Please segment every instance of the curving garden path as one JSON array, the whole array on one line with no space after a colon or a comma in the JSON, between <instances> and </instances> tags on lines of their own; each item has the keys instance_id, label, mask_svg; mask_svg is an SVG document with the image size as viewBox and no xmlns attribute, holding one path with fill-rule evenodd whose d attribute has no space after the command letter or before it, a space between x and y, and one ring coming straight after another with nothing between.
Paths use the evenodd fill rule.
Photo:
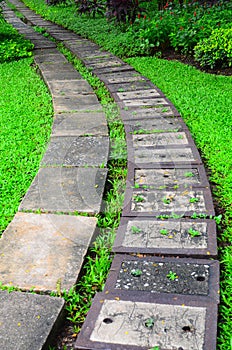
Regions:
<instances>
[{"instance_id":1,"label":"curving garden path","mask_svg":"<svg viewBox=\"0 0 232 350\"><path fill-rule=\"evenodd\" d=\"M110 53L103 51L95 44L53 23L44 20L17 0L10 0L28 21L23 23L5 4L2 9L6 20L35 45L34 54L35 62L53 97L54 120L51 138L37 175L24 198L17 213L0 240L0 280L3 284L16 286L24 291L43 292L39 294L0 291L1 310L0 319L0 348L10 350L32 350L47 349L63 318L64 302L62 298L54 298L44 294L71 288L76 282L87 251L96 233L96 214L100 212L107 173L107 163L109 151L109 141L106 118L92 89L59 51L54 42L35 32L31 25L43 27L53 37L62 43L103 81L118 105L126 134L128 158L128 172L125 198L120 225L113 248L115 255L104 290L97 294L75 345L75 349L133 350L216 350L217 314L219 279L219 265L217 259L216 230L215 221L208 218L214 216L214 209L209 185L202 161L187 127L176 109L157 87L127 64Z\"/></svg>"}]
</instances>

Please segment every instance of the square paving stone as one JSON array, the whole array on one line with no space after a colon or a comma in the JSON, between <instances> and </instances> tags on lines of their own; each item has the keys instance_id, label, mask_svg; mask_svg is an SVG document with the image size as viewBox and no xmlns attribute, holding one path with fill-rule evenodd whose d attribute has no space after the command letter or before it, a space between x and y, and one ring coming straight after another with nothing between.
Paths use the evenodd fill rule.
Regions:
<instances>
[{"instance_id":1,"label":"square paving stone","mask_svg":"<svg viewBox=\"0 0 232 350\"><path fill-rule=\"evenodd\" d=\"M124 108L123 105L120 112L123 120L125 121L130 120L137 120L135 121L146 119L162 118L169 117L180 117L180 115L173 105L167 105L164 107L160 106L156 107L142 108L135 108L128 110L128 108Z\"/></svg>"},{"instance_id":2,"label":"square paving stone","mask_svg":"<svg viewBox=\"0 0 232 350\"><path fill-rule=\"evenodd\" d=\"M39 210L42 212L61 212L66 213L81 212L93 214L100 212L107 173L107 169L85 168L74 168L76 167L66 168L62 167L60 168L41 168L24 198L19 208L20 211L35 211Z\"/></svg>"},{"instance_id":3,"label":"square paving stone","mask_svg":"<svg viewBox=\"0 0 232 350\"><path fill-rule=\"evenodd\" d=\"M53 81L49 83L49 88L52 93L53 96L64 96L62 97L67 96L65 97L73 96L78 94L85 95L94 94L93 90L89 84L83 79L78 79L80 80L74 79L76 80L61 80Z\"/></svg>"},{"instance_id":4,"label":"square paving stone","mask_svg":"<svg viewBox=\"0 0 232 350\"><path fill-rule=\"evenodd\" d=\"M157 168L137 168L130 164L128 171L127 178L127 187L131 188L152 189L163 189L167 188L172 189L184 188L199 187L209 187L209 183L205 171L204 166L190 166L162 167L158 166Z\"/></svg>"},{"instance_id":5,"label":"square paving stone","mask_svg":"<svg viewBox=\"0 0 232 350\"><path fill-rule=\"evenodd\" d=\"M61 136L56 137L51 137L50 142L47 149L42 161L41 165L60 166L106 166L108 160L109 146L109 141L108 137L83 137Z\"/></svg>"},{"instance_id":6,"label":"square paving stone","mask_svg":"<svg viewBox=\"0 0 232 350\"><path fill-rule=\"evenodd\" d=\"M55 113L79 111L100 111L103 109L102 108L97 98L94 94L84 95L86 94L75 94L77 95L65 96L53 96L53 106Z\"/></svg>"},{"instance_id":7,"label":"square paving stone","mask_svg":"<svg viewBox=\"0 0 232 350\"><path fill-rule=\"evenodd\" d=\"M181 146L192 145L193 147L194 143L193 140L190 134L186 129L185 131L172 133L174 132L165 132L161 133L157 132L148 134L144 133L138 134L127 134L127 142L128 146L134 148L136 151L137 149L141 150L142 148L151 147L155 148L161 146Z\"/></svg>"},{"instance_id":8,"label":"square paving stone","mask_svg":"<svg viewBox=\"0 0 232 350\"><path fill-rule=\"evenodd\" d=\"M136 189L127 188L125 195L123 214L125 216L147 216L151 215L155 216L166 215L170 215L174 213L178 215L191 216L195 213L207 215L215 215L211 193L209 189L178 189L168 190Z\"/></svg>"},{"instance_id":9,"label":"square paving stone","mask_svg":"<svg viewBox=\"0 0 232 350\"><path fill-rule=\"evenodd\" d=\"M171 117L173 118L164 117L156 118L158 117L150 119L130 120L126 120L124 121L125 129L126 133L131 134L146 134L160 132L175 132L182 131L187 129L187 127L184 123L181 118Z\"/></svg>"},{"instance_id":10,"label":"square paving stone","mask_svg":"<svg viewBox=\"0 0 232 350\"><path fill-rule=\"evenodd\" d=\"M63 299L48 296L17 292L0 291L0 302L1 306L0 323L0 348L3 350L40 350L48 348L56 337L61 324L64 318L64 308L65 304Z\"/></svg>"},{"instance_id":11,"label":"square paving stone","mask_svg":"<svg viewBox=\"0 0 232 350\"><path fill-rule=\"evenodd\" d=\"M87 136L85 135L94 136L108 136L108 129L105 115L101 112L96 112L80 112L66 113L56 114L54 118L52 133L52 136Z\"/></svg>"},{"instance_id":12,"label":"square paving stone","mask_svg":"<svg viewBox=\"0 0 232 350\"><path fill-rule=\"evenodd\" d=\"M117 294L110 294L98 293L94 300L83 327L79 335L74 349L89 349L93 350L97 349L124 350L151 350L157 346L161 349L170 350L174 349L195 350L216 350L217 314L217 305L200 302L189 301L183 296L176 300L158 297L156 298L150 294L150 297L122 296L119 291Z\"/></svg>"},{"instance_id":13,"label":"square paving stone","mask_svg":"<svg viewBox=\"0 0 232 350\"><path fill-rule=\"evenodd\" d=\"M128 148L128 161L134 164L140 165L141 166L147 164L153 165L154 164L159 165L170 164L174 165L185 164L183 165L192 164L202 164L202 161L198 152L196 148L187 146L183 147L175 147L167 146L163 148L145 147L136 149Z\"/></svg>"},{"instance_id":14,"label":"square paving stone","mask_svg":"<svg viewBox=\"0 0 232 350\"><path fill-rule=\"evenodd\" d=\"M219 262L203 259L188 259L168 257L164 258L154 257L134 257L126 255L117 254L114 259L105 285L104 292L109 291L115 293L121 291L125 294L131 293L141 295L141 293L167 294L174 297L176 294L189 296L190 300L198 300L200 297L207 302L214 302L219 303Z\"/></svg>"},{"instance_id":15,"label":"square paving stone","mask_svg":"<svg viewBox=\"0 0 232 350\"><path fill-rule=\"evenodd\" d=\"M128 253L155 254L199 257L217 257L217 252L216 225L214 220L198 219L199 220L187 219L175 219L160 220L146 217L142 218L123 217L120 222L113 248L113 251L117 253Z\"/></svg>"},{"instance_id":16,"label":"square paving stone","mask_svg":"<svg viewBox=\"0 0 232 350\"><path fill-rule=\"evenodd\" d=\"M28 291L33 288L36 292L40 291L47 292L57 291L57 282L61 286L61 290L69 290L77 281L79 273L87 251L96 228L96 218L78 216L47 214L17 213L15 217L4 233L0 241L0 251L3 252L0 257L0 268L1 282L5 285L13 285Z\"/></svg>"}]
</instances>

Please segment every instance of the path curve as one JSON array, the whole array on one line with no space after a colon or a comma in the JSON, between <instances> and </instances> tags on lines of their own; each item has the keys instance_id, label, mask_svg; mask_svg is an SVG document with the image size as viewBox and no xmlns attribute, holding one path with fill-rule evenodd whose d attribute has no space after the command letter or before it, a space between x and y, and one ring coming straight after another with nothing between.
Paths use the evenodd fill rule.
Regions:
<instances>
[{"instance_id":1,"label":"path curve","mask_svg":"<svg viewBox=\"0 0 232 350\"><path fill-rule=\"evenodd\" d=\"M197 349L208 350L216 349L217 314L219 279L219 265L217 260L208 260L217 257L216 232L215 222L208 218L215 214L209 185L202 161L186 125L173 105L155 85L120 59L108 52L102 50L95 44L36 15L17 0L11 1L32 25L41 26L58 41L62 43L103 81L119 107L126 134L128 157L128 175L122 216L113 249L115 256L104 291L97 294L75 345L75 349L147 349L168 350L172 349L193 350ZM99 106L90 88L55 49L55 44L30 31L12 15L12 11L5 10L4 13L8 21L35 44L35 59L52 94L56 117L50 142L38 175L28 192L20 207L20 211L38 210L38 183L41 203L49 206L43 210L51 212L75 210L79 211L89 211L90 215L99 211L107 170L100 168L101 163L107 163L108 149L108 139L105 129L106 123ZM90 182L95 188L97 176L103 177L97 183L102 188L96 199L94 195L87 204L90 209L86 210L86 201L79 201L77 210L76 203L63 207L62 199L69 200L71 194L62 190L61 197L54 187L54 179L60 183L60 178L68 182L79 175L78 182L87 175L84 170L86 165L93 167L94 174ZM96 124L90 126L96 134L90 137L83 133L80 141L80 130L72 129L77 116L72 114L69 126L63 120L68 120L74 109L78 113L80 126L87 113L94 114ZM95 224L92 221L88 241L83 244L86 250L93 234ZM84 182L79 188L81 198L85 197L86 186ZM43 189L43 180L46 187L52 187L54 192L47 194ZM68 180L63 174L65 165L69 171ZM76 93L83 94L81 101L77 99ZM79 111L84 107L92 112ZM75 84L75 78L78 82L76 88L69 84ZM82 153L77 153L77 149L83 149ZM80 231L85 230L79 223ZM76 243L72 236L69 241ZM91 123L86 121L85 128ZM204 216L204 219L192 218ZM46 179L53 179L48 184ZM53 198L53 193L59 196ZM84 99L88 95L88 102Z\"/></svg>"}]
</instances>

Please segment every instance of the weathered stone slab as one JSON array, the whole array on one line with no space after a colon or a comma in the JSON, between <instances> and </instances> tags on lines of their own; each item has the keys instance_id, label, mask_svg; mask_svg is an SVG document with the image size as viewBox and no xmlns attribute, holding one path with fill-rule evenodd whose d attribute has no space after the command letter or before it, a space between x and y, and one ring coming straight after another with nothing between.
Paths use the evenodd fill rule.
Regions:
<instances>
[{"instance_id":1,"label":"weathered stone slab","mask_svg":"<svg viewBox=\"0 0 232 350\"><path fill-rule=\"evenodd\" d=\"M55 65L51 65L51 66L50 70L47 70L41 71L41 73L47 83L49 84L50 81L56 80L67 80L82 79L81 75L73 68L73 70L71 67L67 67L67 69L63 68L62 70L59 70L55 68Z\"/></svg>"},{"instance_id":2,"label":"weathered stone slab","mask_svg":"<svg viewBox=\"0 0 232 350\"><path fill-rule=\"evenodd\" d=\"M155 98L163 96L163 95L160 90L154 88L152 89L138 90L132 91L118 92L113 95L114 96L116 101L121 101L134 99L143 98L141 99L150 98Z\"/></svg>"},{"instance_id":3,"label":"weathered stone slab","mask_svg":"<svg viewBox=\"0 0 232 350\"><path fill-rule=\"evenodd\" d=\"M154 257L136 257L118 254L114 258L104 289L104 291L109 291L115 293L121 291L127 294L133 292L133 294L138 293L139 297L143 292L157 294L165 293L171 296L178 294L187 295L192 299L199 296L207 302L214 302L219 303L219 262L202 259L188 259L168 257L164 258Z\"/></svg>"},{"instance_id":4,"label":"weathered stone slab","mask_svg":"<svg viewBox=\"0 0 232 350\"><path fill-rule=\"evenodd\" d=\"M95 298L84 325L79 335L74 349L92 349L131 350L133 349L150 350L156 347L164 349L212 350L216 348L217 310L216 304L206 304L202 302L187 301L183 295L180 299L175 300L156 298L152 295L140 298L123 296L119 293L115 294L109 294L99 293Z\"/></svg>"},{"instance_id":5,"label":"weathered stone slab","mask_svg":"<svg viewBox=\"0 0 232 350\"><path fill-rule=\"evenodd\" d=\"M170 215L174 213L180 215L191 216L193 213L209 215L215 215L211 194L209 189L200 189L154 190L150 189L146 190L139 190L130 188L126 190L123 214L124 216L149 215L157 216L166 214Z\"/></svg>"},{"instance_id":6,"label":"weathered stone slab","mask_svg":"<svg viewBox=\"0 0 232 350\"><path fill-rule=\"evenodd\" d=\"M120 102L119 104L121 108L125 108L124 107L129 108L140 107L138 108L148 107L146 106L155 107L164 106L170 104L170 103L166 98L162 98L156 97L158 98L145 98L126 100Z\"/></svg>"},{"instance_id":7,"label":"weathered stone slab","mask_svg":"<svg viewBox=\"0 0 232 350\"><path fill-rule=\"evenodd\" d=\"M139 134L146 134L158 132L173 132L182 131L188 128L180 118L173 117L173 118L164 117L156 118L158 117L151 119L129 120L125 120L124 124L126 133Z\"/></svg>"},{"instance_id":8,"label":"weathered stone slab","mask_svg":"<svg viewBox=\"0 0 232 350\"><path fill-rule=\"evenodd\" d=\"M49 62L47 62L39 63L39 69L43 72L52 71L50 70L57 72L65 72L72 71L73 73L77 72L73 66L72 64L67 61L63 62L59 62L51 61Z\"/></svg>"},{"instance_id":9,"label":"weathered stone slab","mask_svg":"<svg viewBox=\"0 0 232 350\"><path fill-rule=\"evenodd\" d=\"M72 98L78 94L83 95L87 95L92 94L94 95L93 89L91 87L84 79L80 80L74 79L76 80L63 80L51 81L49 84L49 88L52 93L53 96L65 96L67 97L72 96Z\"/></svg>"},{"instance_id":10,"label":"weathered stone slab","mask_svg":"<svg viewBox=\"0 0 232 350\"><path fill-rule=\"evenodd\" d=\"M102 166L102 165L106 166L108 160L109 146L109 141L108 137L86 137L58 136L60 137L51 137L50 142L47 149L42 161L42 165L57 166Z\"/></svg>"},{"instance_id":11,"label":"weathered stone slab","mask_svg":"<svg viewBox=\"0 0 232 350\"><path fill-rule=\"evenodd\" d=\"M103 110L97 98L94 94L85 95L77 94L75 97L71 95L72 96L53 96L53 106L55 113L75 111L99 111Z\"/></svg>"},{"instance_id":12,"label":"weathered stone slab","mask_svg":"<svg viewBox=\"0 0 232 350\"><path fill-rule=\"evenodd\" d=\"M171 219L165 220L159 220L152 218L133 218L123 217L120 222L113 248L113 251L117 253L128 253L155 254L169 255L186 256L199 256L203 257L210 256L217 257L216 225L213 220L199 220L181 219L175 220Z\"/></svg>"},{"instance_id":13,"label":"weathered stone slab","mask_svg":"<svg viewBox=\"0 0 232 350\"><path fill-rule=\"evenodd\" d=\"M49 62L54 64L54 62L59 63L65 63L67 62L65 57L60 53L57 51L51 53L47 53L43 51L45 50L36 50L34 57L35 63L39 65L43 63L49 63Z\"/></svg>"},{"instance_id":14,"label":"weathered stone slab","mask_svg":"<svg viewBox=\"0 0 232 350\"><path fill-rule=\"evenodd\" d=\"M60 298L51 297L44 295L31 294L27 293L0 291L0 302L1 306L0 321L0 348L3 350L33 350L41 350L49 347L53 339L57 336L57 332L59 329L59 325L64 317L64 300Z\"/></svg>"},{"instance_id":15,"label":"weathered stone slab","mask_svg":"<svg viewBox=\"0 0 232 350\"><path fill-rule=\"evenodd\" d=\"M24 33L23 36L27 39L33 42L36 41L40 40L44 38L41 34L35 32L33 33Z\"/></svg>"},{"instance_id":16,"label":"weathered stone slab","mask_svg":"<svg viewBox=\"0 0 232 350\"><path fill-rule=\"evenodd\" d=\"M76 34L71 32L72 31L67 31L67 29L64 33L64 29L55 29L49 30L49 28L48 26L47 32L53 37L57 40L59 41L72 40L76 39L77 35Z\"/></svg>"},{"instance_id":17,"label":"weathered stone slab","mask_svg":"<svg viewBox=\"0 0 232 350\"><path fill-rule=\"evenodd\" d=\"M128 159L133 163L142 165L143 164L164 164L169 163L174 165L183 164L202 164L199 154L195 148L188 147L184 146L186 147L176 148L169 147L161 148L145 147L137 149L128 149Z\"/></svg>"},{"instance_id":18,"label":"weathered stone slab","mask_svg":"<svg viewBox=\"0 0 232 350\"><path fill-rule=\"evenodd\" d=\"M117 83L108 84L107 86L110 92L112 93L119 92L130 91L143 90L150 89L154 88L154 84L153 84L148 80L142 80L144 81L140 81Z\"/></svg>"},{"instance_id":19,"label":"weathered stone slab","mask_svg":"<svg viewBox=\"0 0 232 350\"><path fill-rule=\"evenodd\" d=\"M61 212L65 213L78 212L82 212L94 214L100 212L102 197L104 190L107 172L107 169L85 168L78 168L73 167L69 168L41 168L23 200L19 208L20 211L35 211L39 210L42 212Z\"/></svg>"},{"instance_id":20,"label":"weathered stone slab","mask_svg":"<svg viewBox=\"0 0 232 350\"><path fill-rule=\"evenodd\" d=\"M155 168L156 167L144 167L142 168L134 167L131 163L128 170L127 179L127 187L131 188L152 189L163 189L167 188L171 189L186 188L184 189L195 187L209 187L209 183L205 171L204 166L190 165L177 166L161 167L159 165Z\"/></svg>"},{"instance_id":21,"label":"weathered stone slab","mask_svg":"<svg viewBox=\"0 0 232 350\"><path fill-rule=\"evenodd\" d=\"M180 132L172 133L174 132L169 132L146 134L132 135L128 135L128 140L131 139L131 143L133 148L138 149L142 149L142 148L151 146L155 148L161 146L172 146L176 145L179 146L184 145L184 146L192 144L193 146L193 141L191 138L190 134L186 131L184 132Z\"/></svg>"},{"instance_id":22,"label":"weathered stone slab","mask_svg":"<svg viewBox=\"0 0 232 350\"><path fill-rule=\"evenodd\" d=\"M120 75L125 72L125 74L130 73L132 69L133 68L125 63L124 64L113 66L115 67L96 67L92 70L97 73L96 74L101 76L106 74L120 74Z\"/></svg>"},{"instance_id":23,"label":"weathered stone slab","mask_svg":"<svg viewBox=\"0 0 232 350\"><path fill-rule=\"evenodd\" d=\"M139 108L129 109L131 110L125 109L126 108L121 109L121 114L122 118L124 121L131 120L135 120L137 121L145 119L163 118L168 117L180 117L180 116L177 110L175 109L173 105L166 105L165 107L161 106L157 107L145 108Z\"/></svg>"},{"instance_id":24,"label":"weathered stone slab","mask_svg":"<svg viewBox=\"0 0 232 350\"><path fill-rule=\"evenodd\" d=\"M132 69L131 70L131 71L120 72L108 73L100 74L98 75L101 80L105 82L110 84L117 83L126 83L140 81L147 81L147 79L137 72Z\"/></svg>"},{"instance_id":25,"label":"weathered stone slab","mask_svg":"<svg viewBox=\"0 0 232 350\"><path fill-rule=\"evenodd\" d=\"M33 44L34 44L34 48L36 49L41 48L39 49L55 48L56 46L57 45L53 42L45 39L41 40L42 39L38 40L32 40Z\"/></svg>"},{"instance_id":26,"label":"weathered stone slab","mask_svg":"<svg viewBox=\"0 0 232 350\"><path fill-rule=\"evenodd\" d=\"M46 214L17 213L13 220L4 233L0 242L0 251L4 252L0 257L0 268L1 282L5 285L13 285L28 291L30 290L48 292L57 291L57 283L62 290L69 290L72 286L76 284L79 273L86 253L96 228L96 218L85 217L81 216Z\"/></svg>"},{"instance_id":27,"label":"weathered stone slab","mask_svg":"<svg viewBox=\"0 0 232 350\"><path fill-rule=\"evenodd\" d=\"M87 136L85 135L92 136L108 136L108 129L105 115L101 112L74 112L72 113L63 113L55 115L54 119L52 132L52 136Z\"/></svg>"},{"instance_id":28,"label":"weathered stone slab","mask_svg":"<svg viewBox=\"0 0 232 350\"><path fill-rule=\"evenodd\" d=\"M107 68L116 67L120 67L124 65L125 65L125 63L119 59L116 58L116 57L109 59L109 57L104 57L100 59L84 59L84 61L85 65L89 68L99 69L109 67Z\"/></svg>"}]
</instances>

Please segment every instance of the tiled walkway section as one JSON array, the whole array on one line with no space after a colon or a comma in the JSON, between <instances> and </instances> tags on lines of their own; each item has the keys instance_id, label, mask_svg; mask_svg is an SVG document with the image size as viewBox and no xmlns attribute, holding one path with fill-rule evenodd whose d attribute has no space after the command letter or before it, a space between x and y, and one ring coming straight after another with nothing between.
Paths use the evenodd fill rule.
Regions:
<instances>
[{"instance_id":1,"label":"tiled walkway section","mask_svg":"<svg viewBox=\"0 0 232 350\"><path fill-rule=\"evenodd\" d=\"M96 295L81 332L75 345L75 349L129 350L216 350L217 311L219 280L219 265L217 259L216 232L215 222L208 217L215 215L209 185L201 159L188 130L176 109L157 87L127 64L110 53L103 51L95 44L41 18L17 0L11 1L32 25L41 26L57 40L61 42L103 81L119 106L127 137L128 165L128 176L122 217L113 248L115 257L103 292ZM74 284L96 226L96 218L67 215L76 212L86 212L92 215L99 212L107 172L108 142L106 121L96 98L88 85L57 50L54 43L36 33L29 27L16 18L11 10L5 8L4 15L18 30L35 43L35 60L52 94L55 114L51 139L37 176L25 197L13 221L9 226L0 242L0 249L4 254L0 261L1 281L6 284L12 283L27 291L31 288L45 292L57 290L57 286L68 289ZM58 307L53 309L54 326L63 306L61 298L53 299L46 296L31 296L26 293L26 298L48 298L48 303L60 303ZM13 350L19 348L2 341L4 329L0 327L0 343L2 348ZM42 349L40 344L30 347L21 339L21 349ZM47 342L49 332L45 332L41 336ZM40 321L36 312L33 316L34 323ZM32 307L25 302L25 313ZM27 335L27 339L31 337L30 331L26 329ZM13 293L20 299L21 293ZM19 307L12 297L12 303ZM6 298L3 291L0 297Z\"/></svg>"}]
</instances>

